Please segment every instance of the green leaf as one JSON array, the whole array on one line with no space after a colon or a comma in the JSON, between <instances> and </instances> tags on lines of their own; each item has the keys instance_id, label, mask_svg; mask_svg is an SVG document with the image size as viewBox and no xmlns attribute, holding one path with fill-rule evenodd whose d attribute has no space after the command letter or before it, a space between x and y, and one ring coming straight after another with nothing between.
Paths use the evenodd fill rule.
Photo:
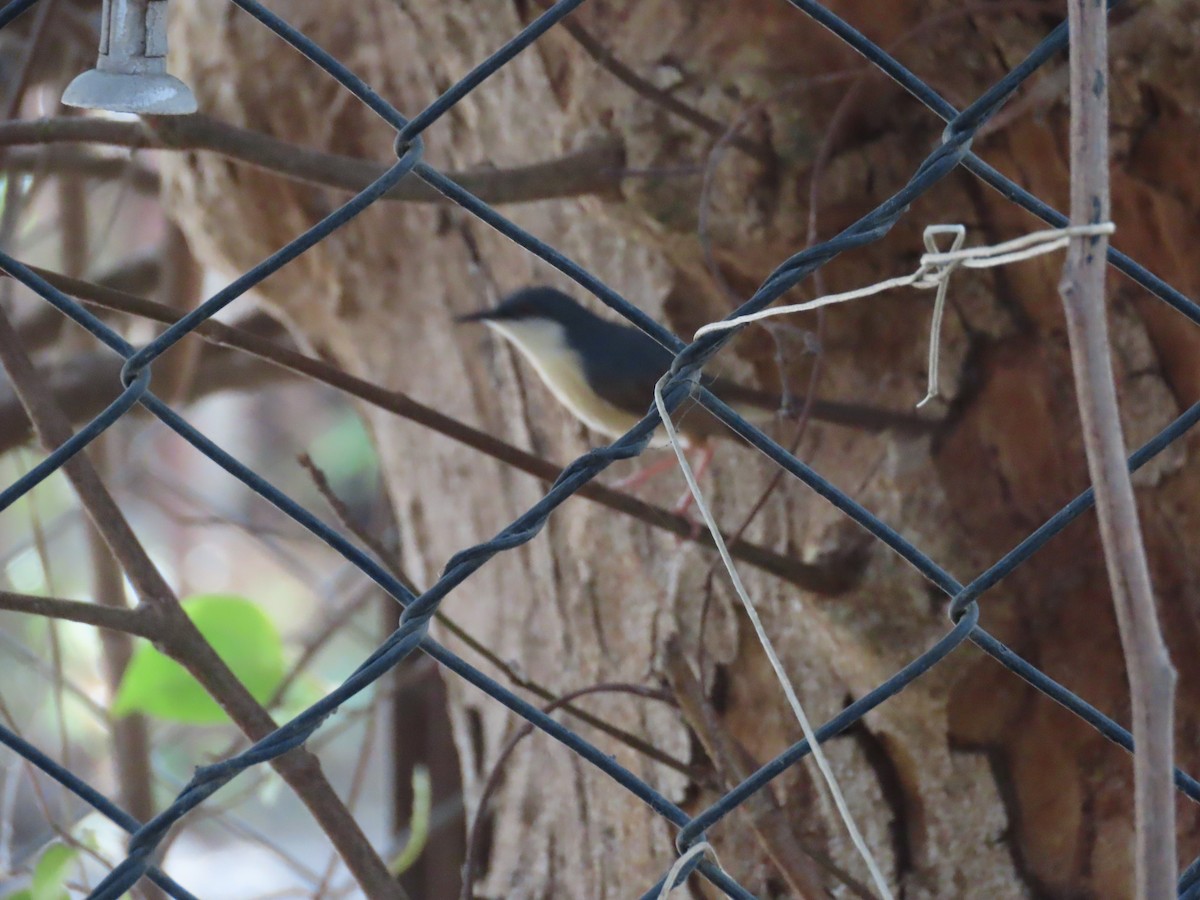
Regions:
<instances>
[{"instance_id":1,"label":"green leaf","mask_svg":"<svg viewBox=\"0 0 1200 900\"><path fill-rule=\"evenodd\" d=\"M430 816L432 805L432 785L430 773L426 766L418 764L414 767L412 775L413 807L409 825L409 837L401 851L388 865L389 872L394 876L401 875L414 865L420 857L427 843L430 829Z\"/></svg>"},{"instance_id":2,"label":"green leaf","mask_svg":"<svg viewBox=\"0 0 1200 900\"><path fill-rule=\"evenodd\" d=\"M60 900L69 896L65 886L69 868L78 856L77 850L62 843L53 843L45 849L34 868L31 887L32 900Z\"/></svg>"},{"instance_id":3,"label":"green leaf","mask_svg":"<svg viewBox=\"0 0 1200 900\"><path fill-rule=\"evenodd\" d=\"M364 472L373 472L377 467L376 451L372 439L361 418L352 411L348 411L339 421L312 440L309 450L312 458L332 482L344 481Z\"/></svg>"},{"instance_id":4,"label":"green leaf","mask_svg":"<svg viewBox=\"0 0 1200 900\"><path fill-rule=\"evenodd\" d=\"M283 678L284 668L282 641L273 623L255 603L237 596L212 594L194 596L183 601L183 609L221 658L258 701L264 703L270 699ZM141 712L163 719L194 724L214 724L228 721L227 715L182 666L164 655L147 642L138 645L123 677L112 707L113 714L119 716Z\"/></svg>"},{"instance_id":5,"label":"green leaf","mask_svg":"<svg viewBox=\"0 0 1200 900\"><path fill-rule=\"evenodd\" d=\"M78 855L76 850L64 844L56 842L49 845L42 853L34 867L30 887L5 895L5 900L69 900L69 893L66 887L66 882L70 866L76 859Z\"/></svg>"}]
</instances>

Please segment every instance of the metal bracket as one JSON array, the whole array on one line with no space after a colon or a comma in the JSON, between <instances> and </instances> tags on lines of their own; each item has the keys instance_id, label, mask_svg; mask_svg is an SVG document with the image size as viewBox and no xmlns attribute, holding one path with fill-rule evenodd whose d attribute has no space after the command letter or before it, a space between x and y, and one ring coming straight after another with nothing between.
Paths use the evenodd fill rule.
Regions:
<instances>
[{"instance_id":1,"label":"metal bracket","mask_svg":"<svg viewBox=\"0 0 1200 900\"><path fill-rule=\"evenodd\" d=\"M189 87L177 78L166 73L167 33L167 0L104 0L99 51L96 67L77 76L63 93L62 102L68 106L140 114L173 115L195 113L197 102Z\"/></svg>"}]
</instances>

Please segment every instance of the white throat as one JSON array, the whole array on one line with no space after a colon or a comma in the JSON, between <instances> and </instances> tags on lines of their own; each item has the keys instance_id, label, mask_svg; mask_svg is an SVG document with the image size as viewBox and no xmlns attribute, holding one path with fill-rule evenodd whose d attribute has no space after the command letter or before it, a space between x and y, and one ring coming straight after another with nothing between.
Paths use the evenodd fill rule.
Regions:
<instances>
[{"instance_id":1,"label":"white throat","mask_svg":"<svg viewBox=\"0 0 1200 900\"><path fill-rule=\"evenodd\" d=\"M485 320L487 325L514 345L534 367L541 379L559 401L590 428L610 438L620 437L640 419L616 407L598 395L587 382L582 361L577 351L570 346L563 325L548 319L516 321Z\"/></svg>"}]
</instances>

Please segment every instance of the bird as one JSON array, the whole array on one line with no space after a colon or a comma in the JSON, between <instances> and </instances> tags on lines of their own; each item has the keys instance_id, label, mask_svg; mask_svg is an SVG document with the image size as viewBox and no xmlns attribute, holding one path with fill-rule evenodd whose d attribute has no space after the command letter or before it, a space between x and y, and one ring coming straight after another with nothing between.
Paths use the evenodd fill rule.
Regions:
<instances>
[{"instance_id":1,"label":"bird","mask_svg":"<svg viewBox=\"0 0 1200 900\"><path fill-rule=\"evenodd\" d=\"M562 291L548 286L531 286L512 293L495 306L456 317L458 323L481 322L514 346L523 355L555 398L587 427L611 440L622 436L646 415L653 401L656 383L670 367L675 355L638 328L603 319ZM929 422L914 415L861 405L816 399L809 413L816 420L871 431L898 429L911 432L929 430ZM778 395L705 374L700 382L747 419L760 422L777 416L782 404ZM686 401L676 410L675 424L683 443L702 452L696 469L698 478L712 456L709 438L734 433L692 401ZM617 486L631 488L644 482L651 467ZM669 440L659 429L650 440L650 447L667 446Z\"/></svg>"}]
</instances>

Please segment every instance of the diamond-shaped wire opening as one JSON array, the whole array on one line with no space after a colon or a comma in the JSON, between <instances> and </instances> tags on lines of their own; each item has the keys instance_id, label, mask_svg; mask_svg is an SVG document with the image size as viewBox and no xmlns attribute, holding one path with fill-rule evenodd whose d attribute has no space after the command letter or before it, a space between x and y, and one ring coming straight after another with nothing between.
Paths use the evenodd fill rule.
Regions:
<instances>
[{"instance_id":1,"label":"diamond-shaped wire opening","mask_svg":"<svg viewBox=\"0 0 1200 900\"><path fill-rule=\"evenodd\" d=\"M244 753L201 770L179 798L153 822L141 827L81 780L3 728L0 740L135 835L129 856L92 895L115 898L145 872L174 897L191 896L147 862L170 825L245 768L271 759L302 743L335 707L374 681L417 647L585 758L681 829L678 844L685 850L740 803L809 753L804 741L788 749L693 818L602 752L426 636L427 621L445 595L492 556L532 539L559 504L615 459L636 455L657 421L651 415L610 447L588 453L569 466L546 496L492 540L454 556L438 583L417 599L347 540L211 442L148 391L149 364L192 329L365 208L410 172L580 284L616 311L677 351L676 386L720 349L730 335L708 337L687 346L586 271L420 161L420 132L583 0L560 1L410 121L320 47L253 0L231 0L315 62L397 130L398 163L347 204L205 302L139 351L76 303L2 252L0 266L126 359L122 393L113 404L21 480L0 494L2 510L139 402L210 458L354 563L407 607L397 630L341 687ZM1091 491L1083 493L969 585L963 586L897 532L710 395L701 400L720 419L900 555L951 599L952 629L928 651L817 730L822 741L838 733L915 680L968 640L1128 750L1130 734L1110 719L1022 659L978 626L978 599L1092 505ZM909 203L959 164L1055 227L1067 220L969 152L970 138L1022 82L1066 44L1065 24L1054 30L1021 64L961 113L841 19L811 0L788 1L836 34L949 123L942 142L900 192L837 237L785 260L736 314L759 310L839 253L877 240L901 217ZM1199 325L1200 307L1124 255L1110 249L1110 263ZM1147 462L1200 419L1198 402L1130 458L1134 469ZM695 867L731 897L750 895L720 869L698 857L679 876ZM16 0L0 10L0 28L37 1ZM1189 797L1200 801L1200 783L1177 771L1177 786ZM1190 896L1200 875L1200 860L1181 877L1180 886Z\"/></svg>"}]
</instances>

